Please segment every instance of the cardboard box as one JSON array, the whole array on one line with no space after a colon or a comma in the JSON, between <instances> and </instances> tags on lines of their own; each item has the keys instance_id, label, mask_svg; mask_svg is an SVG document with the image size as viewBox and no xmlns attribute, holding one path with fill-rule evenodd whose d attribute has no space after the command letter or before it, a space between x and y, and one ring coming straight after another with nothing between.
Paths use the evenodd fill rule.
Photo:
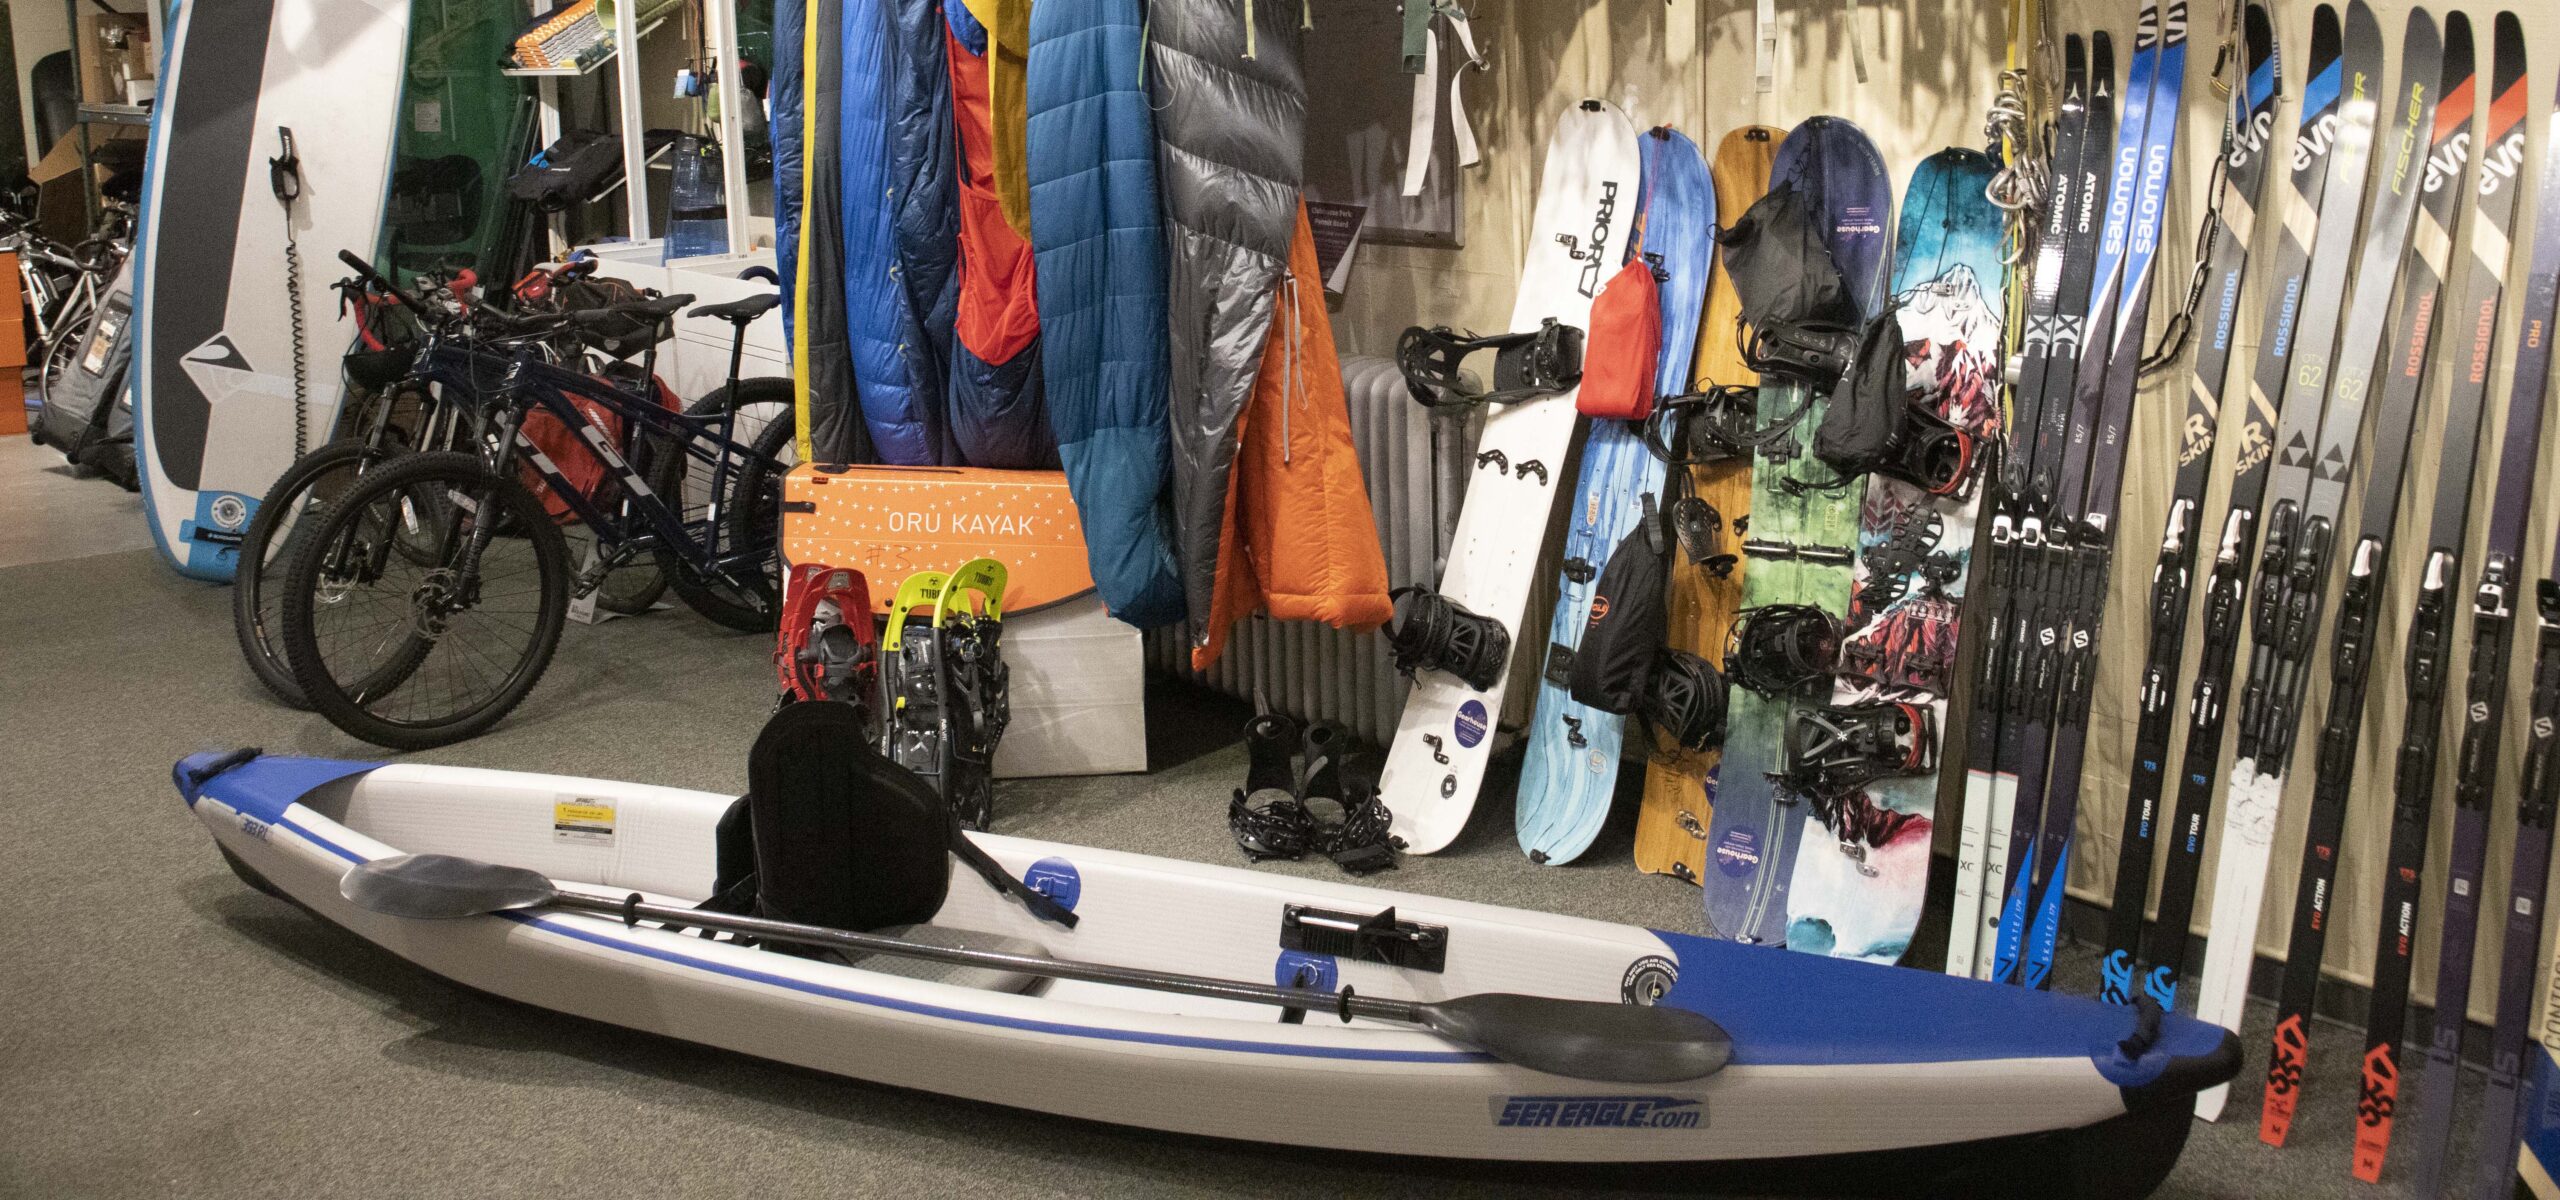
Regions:
<instances>
[{"instance_id":1,"label":"cardboard box","mask_svg":"<svg viewBox=\"0 0 2560 1200\"><path fill-rule=\"evenodd\" d=\"M866 574L876 609L884 613L901 580L918 571L950 568L978 556L1002 561L1010 575L1007 614L1026 614L1093 592L1081 525L1062 472L806 464L794 468L785 480L783 551L786 561L855 568Z\"/></svg>"},{"instance_id":2,"label":"cardboard box","mask_svg":"<svg viewBox=\"0 0 2560 1200\"><path fill-rule=\"evenodd\" d=\"M153 78L156 64L146 16L95 12L82 17L77 49L83 103L114 104L127 103L128 81Z\"/></svg>"}]
</instances>

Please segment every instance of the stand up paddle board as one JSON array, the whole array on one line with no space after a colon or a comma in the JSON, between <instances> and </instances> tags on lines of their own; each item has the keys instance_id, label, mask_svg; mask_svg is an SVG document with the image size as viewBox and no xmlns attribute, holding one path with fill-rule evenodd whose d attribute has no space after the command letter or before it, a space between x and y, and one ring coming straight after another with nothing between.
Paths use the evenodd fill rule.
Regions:
<instances>
[{"instance_id":1,"label":"stand up paddle board","mask_svg":"<svg viewBox=\"0 0 2560 1200\"><path fill-rule=\"evenodd\" d=\"M182 574L217 582L232 578L239 540L260 498L298 454L327 440L343 391L337 359L355 331L330 298L336 253L345 248L370 255L378 240L389 187L409 28L406 0L235 0L219 7L183 2L170 17L136 252L134 406L147 521L160 551Z\"/></svg>"}]
</instances>

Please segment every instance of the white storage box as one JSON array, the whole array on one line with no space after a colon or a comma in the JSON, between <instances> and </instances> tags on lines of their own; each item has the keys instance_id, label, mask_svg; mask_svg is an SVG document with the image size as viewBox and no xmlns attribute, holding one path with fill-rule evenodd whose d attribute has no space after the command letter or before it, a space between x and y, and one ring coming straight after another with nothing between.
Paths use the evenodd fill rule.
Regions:
<instances>
[{"instance_id":1,"label":"white storage box","mask_svg":"<svg viewBox=\"0 0 2560 1200\"><path fill-rule=\"evenodd\" d=\"M1143 772L1147 768L1142 641L1139 631L1108 616L1098 596L1090 594L1031 613L1005 618L1002 653L1010 671L1010 724L998 748L994 771L999 778L1013 778Z\"/></svg>"}]
</instances>

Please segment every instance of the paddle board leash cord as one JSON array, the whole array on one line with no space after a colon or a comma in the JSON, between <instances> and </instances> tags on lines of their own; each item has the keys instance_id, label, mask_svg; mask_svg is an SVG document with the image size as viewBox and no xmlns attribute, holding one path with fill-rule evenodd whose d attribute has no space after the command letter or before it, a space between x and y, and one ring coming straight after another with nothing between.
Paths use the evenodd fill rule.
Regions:
<instances>
[{"instance_id":1,"label":"paddle board leash cord","mask_svg":"<svg viewBox=\"0 0 2560 1200\"><path fill-rule=\"evenodd\" d=\"M286 300L290 326L294 406L294 453L297 460L308 451L308 428L305 312L302 294L302 267L294 226L295 209L303 190L301 167L291 127L278 127L280 154L268 160L271 188L282 209L285 229L284 248L287 276Z\"/></svg>"}]
</instances>

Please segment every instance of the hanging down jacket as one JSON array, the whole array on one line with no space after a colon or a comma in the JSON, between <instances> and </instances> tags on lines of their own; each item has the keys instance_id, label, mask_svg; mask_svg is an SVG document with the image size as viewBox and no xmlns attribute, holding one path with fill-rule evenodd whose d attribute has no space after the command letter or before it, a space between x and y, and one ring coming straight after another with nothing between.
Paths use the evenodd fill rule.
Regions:
<instances>
[{"instance_id":1,"label":"hanging down jacket","mask_svg":"<svg viewBox=\"0 0 2560 1200\"><path fill-rule=\"evenodd\" d=\"M1239 422L1239 443L1224 515L1215 596L1191 664L1204 671L1220 656L1233 623L1261 608L1277 619L1315 621L1343 629L1373 629L1391 616L1387 570L1354 442L1312 234L1302 205L1251 401Z\"/></svg>"},{"instance_id":2,"label":"hanging down jacket","mask_svg":"<svg viewBox=\"0 0 2560 1200\"><path fill-rule=\"evenodd\" d=\"M1301 4L1283 0L1240 6L1232 0L1150 0L1149 93L1155 112L1166 230L1175 549L1196 644L1211 610L1239 418L1253 389L1295 220L1301 174L1305 87L1299 68Z\"/></svg>"},{"instance_id":3,"label":"hanging down jacket","mask_svg":"<svg viewBox=\"0 0 2560 1200\"><path fill-rule=\"evenodd\" d=\"M959 139L959 297L946 396L949 427L962 463L998 469L1048 469L1057 466L1056 446L1041 403L1037 341L1039 329L1032 248L1003 218L993 173L992 122L988 97L990 54L988 31L956 0L944 4L951 89Z\"/></svg>"},{"instance_id":4,"label":"hanging down jacket","mask_svg":"<svg viewBox=\"0 0 2560 1200\"><path fill-rule=\"evenodd\" d=\"M1164 244L1158 207L1153 126L1140 78L1144 35L1140 0L1041 0L1032 11L1026 85L1031 218L1048 414L1085 534L1091 573L1110 613L1133 626L1151 628L1183 619L1185 601L1173 567L1165 506L1167 443Z\"/></svg>"}]
</instances>

